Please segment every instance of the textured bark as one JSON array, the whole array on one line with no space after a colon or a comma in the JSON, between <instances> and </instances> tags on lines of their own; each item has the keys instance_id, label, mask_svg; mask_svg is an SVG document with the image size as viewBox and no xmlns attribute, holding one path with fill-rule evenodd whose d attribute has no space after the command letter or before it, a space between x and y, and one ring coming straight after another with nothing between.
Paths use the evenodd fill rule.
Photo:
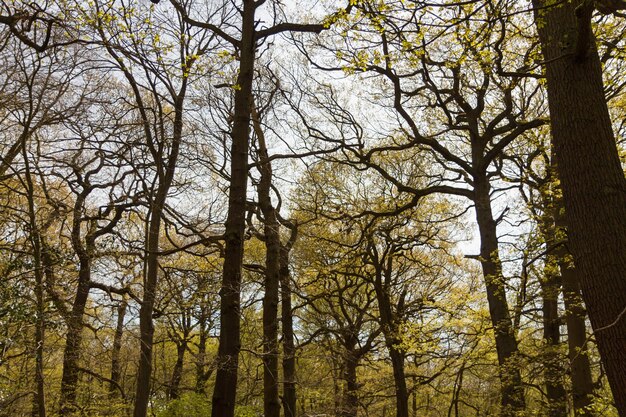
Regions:
<instances>
[{"instance_id":1,"label":"textured bark","mask_svg":"<svg viewBox=\"0 0 626 417\"><path fill-rule=\"evenodd\" d=\"M256 4L253 0L243 0L242 37L241 41L239 71L237 82L238 88L235 93L234 120L231 135L232 142L231 153L230 182L227 219L225 226L225 250L221 291L220 318L220 330L216 378L212 401L212 417L233 417L236 398L240 343L240 295L244 239L247 189L250 115L252 92L252 85L255 55L255 24L254 20Z\"/></svg>"},{"instance_id":2,"label":"textured bark","mask_svg":"<svg viewBox=\"0 0 626 417\"><path fill-rule=\"evenodd\" d=\"M518 361L518 344L514 333L507 300L504 281L498 247L497 229L491 206L490 187L487 177L483 175L474 177L474 197L476 217L481 241L480 260L485 281L491 321L494 328L496 346L501 384L501 416L514 416L525 409L525 399Z\"/></svg>"},{"instance_id":3,"label":"textured bark","mask_svg":"<svg viewBox=\"0 0 626 417\"><path fill-rule=\"evenodd\" d=\"M620 162L603 89L602 71L591 30L588 7L594 2L575 0L537 12L536 19L544 56L553 141L568 223L568 245L573 255L576 267L580 272L582 293L617 409L621 416L626 416L626 255L626 183ZM545 6L548 2L544 0L534 0L535 6Z\"/></svg>"},{"instance_id":4,"label":"textured bark","mask_svg":"<svg viewBox=\"0 0 626 417\"><path fill-rule=\"evenodd\" d=\"M117 397L119 393L119 389L121 378L121 364L120 357L124 327L124 321L128 302L125 296L120 302L117 309L117 320L113 343L112 350L111 369L111 373L109 389L109 398L113 399Z\"/></svg>"}]
</instances>

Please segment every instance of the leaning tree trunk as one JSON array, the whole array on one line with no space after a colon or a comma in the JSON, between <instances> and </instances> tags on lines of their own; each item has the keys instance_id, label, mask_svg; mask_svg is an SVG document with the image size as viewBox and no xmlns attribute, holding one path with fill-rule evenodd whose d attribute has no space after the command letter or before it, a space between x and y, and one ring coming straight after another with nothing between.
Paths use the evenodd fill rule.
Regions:
<instances>
[{"instance_id":1,"label":"leaning tree trunk","mask_svg":"<svg viewBox=\"0 0 626 417\"><path fill-rule=\"evenodd\" d=\"M249 136L252 87L255 53L255 23L254 19L256 5L254 0L244 0L239 73L237 81L238 88L235 92L234 119L231 137L232 141L230 182L227 218L224 231L225 243L220 309L220 331L215 385L212 401L212 417L233 417L236 399L239 355L241 346L240 337L240 295L243 255L247 190Z\"/></svg>"},{"instance_id":2,"label":"leaning tree trunk","mask_svg":"<svg viewBox=\"0 0 626 417\"><path fill-rule=\"evenodd\" d=\"M594 1L576 0L536 12L536 21L544 56L553 141L568 223L568 241L577 268L580 272L582 292L599 350L620 416L626 416L626 183L620 162L603 89L602 70L595 45L590 19ZM534 0L535 8L549 6L548 0Z\"/></svg>"},{"instance_id":3,"label":"leaning tree trunk","mask_svg":"<svg viewBox=\"0 0 626 417\"><path fill-rule=\"evenodd\" d=\"M493 216L491 205L490 185L486 176L478 176L474 177L475 209L481 242L480 257L486 288L491 320L494 330L501 385L501 416L512 417L526 409L518 355L518 345L513 328L506 296L505 283L498 249L497 226Z\"/></svg>"}]
</instances>

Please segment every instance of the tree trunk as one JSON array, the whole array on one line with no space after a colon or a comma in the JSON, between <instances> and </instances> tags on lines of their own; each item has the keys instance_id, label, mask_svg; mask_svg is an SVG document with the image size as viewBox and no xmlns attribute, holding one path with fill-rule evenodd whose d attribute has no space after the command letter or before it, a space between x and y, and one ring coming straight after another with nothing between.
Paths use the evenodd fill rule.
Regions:
<instances>
[{"instance_id":1,"label":"tree trunk","mask_svg":"<svg viewBox=\"0 0 626 417\"><path fill-rule=\"evenodd\" d=\"M289 265L289 248L286 246L282 246L280 256L280 278L281 300L282 333L283 347L283 363L282 361L284 385L283 386L283 407L284 417L296 417L297 413L296 404L297 399L296 386L296 377L295 348L291 296L291 289Z\"/></svg>"},{"instance_id":2,"label":"tree trunk","mask_svg":"<svg viewBox=\"0 0 626 417\"><path fill-rule=\"evenodd\" d=\"M33 258L35 282L36 313L35 334L35 347L34 351L35 361L35 380L36 386L33 401L33 407L31 415L34 417L46 417L45 398L45 391L43 369L43 361L45 330L45 317L44 282L44 260L41 232L37 223L34 193L34 187L31 175L30 164L26 150L26 136L22 136L19 142L23 151L27 191L30 237L33 251Z\"/></svg>"},{"instance_id":3,"label":"tree trunk","mask_svg":"<svg viewBox=\"0 0 626 417\"><path fill-rule=\"evenodd\" d=\"M580 272L582 293L594 332L598 347L620 416L626 416L626 316L626 186L603 90L602 71L592 33L589 5L593 6L594 2L575 0L536 12L536 20L546 64L546 76L553 140L568 222L568 241L577 268ZM534 0L534 6L545 7L549 2L542 0Z\"/></svg>"},{"instance_id":4,"label":"tree trunk","mask_svg":"<svg viewBox=\"0 0 626 417\"><path fill-rule=\"evenodd\" d=\"M383 265L376 265L376 274L374 287L377 299L380 318L380 322L385 341L390 357L392 365L395 388L396 406L396 417L409 417L409 410L408 401L409 399L404 368L404 354L398 346L401 342L398 332L398 324L393 314L388 287L383 281ZM391 274L392 266L392 258L388 258L385 274Z\"/></svg>"},{"instance_id":5,"label":"tree trunk","mask_svg":"<svg viewBox=\"0 0 626 417\"><path fill-rule=\"evenodd\" d=\"M256 5L254 0L243 0L242 40L241 40L239 73L237 81L238 88L235 93L234 121L231 136L232 141L230 182L228 212L225 227L225 250L222 287L220 291L221 298L220 309L220 332L215 386L212 401L212 417L234 417L240 347L240 295L243 255L247 190L249 134L250 116L254 62L256 49L254 36L255 28L254 18Z\"/></svg>"},{"instance_id":6,"label":"tree trunk","mask_svg":"<svg viewBox=\"0 0 626 417\"><path fill-rule=\"evenodd\" d=\"M474 179L475 209L481 242L480 257L486 288L491 320L494 330L501 385L501 416L512 417L521 412L525 409L524 393L518 361L518 345L513 329L507 300L504 280L499 255L496 223L493 217L491 206L490 186L486 176L476 176Z\"/></svg>"},{"instance_id":7,"label":"tree trunk","mask_svg":"<svg viewBox=\"0 0 626 417\"><path fill-rule=\"evenodd\" d=\"M77 290L70 315L67 321L67 332L63 360L63 368L61 384L61 390L60 411L62 416L69 416L73 415L78 411L76 395L79 376L79 361L82 338L84 313L89 295L90 288L89 284L90 278L90 258L85 258L80 261L78 284Z\"/></svg>"},{"instance_id":8,"label":"tree trunk","mask_svg":"<svg viewBox=\"0 0 626 417\"><path fill-rule=\"evenodd\" d=\"M280 412L278 368L279 345L278 340L278 314L281 242L280 237L280 225L277 218L276 210L273 206L271 199L272 169L264 134L259 117L253 104L252 109L252 120L258 143L259 168L261 175L257 188L259 204L263 217L265 246L266 250L263 307L263 360L264 366L263 370L264 386L264 417L279 417Z\"/></svg>"},{"instance_id":9,"label":"tree trunk","mask_svg":"<svg viewBox=\"0 0 626 417\"><path fill-rule=\"evenodd\" d=\"M195 362L196 366L196 371L195 392L198 394L205 394L206 384L212 370L206 371L206 349L208 334L207 323L208 319L206 311L206 306L201 306L202 311L199 320L199 332L198 351Z\"/></svg>"},{"instance_id":10,"label":"tree trunk","mask_svg":"<svg viewBox=\"0 0 626 417\"><path fill-rule=\"evenodd\" d=\"M180 383L182 379L184 360L185 353L187 349L187 340L181 340L177 345L177 359L175 363L167 393L168 399L173 400L179 398L179 391Z\"/></svg>"},{"instance_id":11,"label":"tree trunk","mask_svg":"<svg viewBox=\"0 0 626 417\"><path fill-rule=\"evenodd\" d=\"M139 314L140 342L140 354L133 417L146 417L151 388L152 361L154 332L153 315L159 271L159 240L161 227L162 215L165 208L166 201L174 176L182 138L184 101L186 90L186 77L174 104L174 115L172 142L166 164L158 169L159 175L156 192L151 205L151 211L148 221L148 232L146 238L145 272L143 290L143 297ZM163 161L157 161L157 164L163 164Z\"/></svg>"},{"instance_id":12,"label":"tree trunk","mask_svg":"<svg viewBox=\"0 0 626 417\"><path fill-rule=\"evenodd\" d=\"M357 380L358 355L355 351L354 346L346 352L346 357L344 361L344 377L346 384L344 389L341 409L339 415L341 417L356 417L358 413L358 398L357 393L358 389Z\"/></svg>"},{"instance_id":13,"label":"tree trunk","mask_svg":"<svg viewBox=\"0 0 626 417\"><path fill-rule=\"evenodd\" d=\"M540 281L542 301L544 349L542 355L544 378L546 386L547 416L552 417L567 417L567 401L563 378L564 372L558 351L560 346L560 319L558 313L559 277L557 261L554 255L548 254L545 261L544 275Z\"/></svg>"},{"instance_id":14,"label":"tree trunk","mask_svg":"<svg viewBox=\"0 0 626 417\"><path fill-rule=\"evenodd\" d=\"M568 354L570 361L573 404L574 412L576 417L594 417L595 413L590 406L593 400L593 382L587 344L587 336L585 319L586 313L581 297L578 273L574 266L566 262L564 256L560 256L560 268L562 279L562 288L565 307L565 314L568 337Z\"/></svg>"},{"instance_id":15,"label":"tree trunk","mask_svg":"<svg viewBox=\"0 0 626 417\"><path fill-rule=\"evenodd\" d=\"M113 399L118 397L120 392L119 388L121 379L121 369L120 356L124 327L124 321L128 303L125 296L120 302L117 309L117 321L112 350L111 369L111 373L109 389L109 398Z\"/></svg>"}]
</instances>

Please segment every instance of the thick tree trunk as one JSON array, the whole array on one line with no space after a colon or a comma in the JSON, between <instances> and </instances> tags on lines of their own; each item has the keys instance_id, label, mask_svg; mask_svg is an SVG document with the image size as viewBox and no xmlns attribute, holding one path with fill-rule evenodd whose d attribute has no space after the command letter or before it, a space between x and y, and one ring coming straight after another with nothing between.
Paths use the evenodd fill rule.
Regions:
<instances>
[{"instance_id":1,"label":"thick tree trunk","mask_svg":"<svg viewBox=\"0 0 626 417\"><path fill-rule=\"evenodd\" d=\"M282 364L283 370L283 407L284 417L296 417L297 413L296 404L297 399L296 386L296 358L291 296L291 289L289 265L289 247L282 246L280 256L280 278L281 300L282 336L283 358Z\"/></svg>"},{"instance_id":2,"label":"thick tree trunk","mask_svg":"<svg viewBox=\"0 0 626 417\"><path fill-rule=\"evenodd\" d=\"M240 346L240 295L244 239L247 190L249 136L253 73L255 54L255 24L254 20L256 4L253 0L243 0L242 40L241 40L239 73L237 81L238 88L235 93L234 118L232 133L231 164L228 213L225 228L225 251L221 295L220 333L217 363L216 381L212 401L212 417L233 417L235 407Z\"/></svg>"},{"instance_id":3,"label":"thick tree trunk","mask_svg":"<svg viewBox=\"0 0 626 417\"><path fill-rule=\"evenodd\" d=\"M113 343L112 349L111 366L111 373L109 389L109 398L113 399L118 397L120 392L119 388L121 379L121 366L120 357L124 327L124 321L128 302L125 296L120 302L117 309L117 320Z\"/></svg>"},{"instance_id":4,"label":"thick tree trunk","mask_svg":"<svg viewBox=\"0 0 626 417\"><path fill-rule=\"evenodd\" d=\"M257 188L258 194L259 206L263 216L265 245L266 249L263 307L263 356L264 370L263 374L264 382L264 417L279 417L280 413L278 366L279 349L278 336L278 314L281 242L280 237L280 226L275 209L272 204L271 198L272 170L264 134L258 115L253 105L252 112L252 120L258 143L259 168L261 175Z\"/></svg>"},{"instance_id":5,"label":"thick tree trunk","mask_svg":"<svg viewBox=\"0 0 626 417\"><path fill-rule=\"evenodd\" d=\"M518 344L514 333L507 300L504 280L499 255L496 223L493 217L491 206L490 185L486 176L476 176L474 179L475 209L481 242L480 257L486 288L491 320L494 330L501 385L501 416L512 417L521 412L525 409L525 400L518 360Z\"/></svg>"},{"instance_id":6,"label":"thick tree trunk","mask_svg":"<svg viewBox=\"0 0 626 417\"><path fill-rule=\"evenodd\" d=\"M568 222L568 245L574 257L576 268L580 271L582 292L599 350L620 416L626 416L626 183L620 162L603 89L602 71L591 30L588 7L595 2L576 0L536 12L536 20L546 64L546 76L553 140ZM534 0L534 6L545 7L549 2L542 0Z\"/></svg>"}]
</instances>

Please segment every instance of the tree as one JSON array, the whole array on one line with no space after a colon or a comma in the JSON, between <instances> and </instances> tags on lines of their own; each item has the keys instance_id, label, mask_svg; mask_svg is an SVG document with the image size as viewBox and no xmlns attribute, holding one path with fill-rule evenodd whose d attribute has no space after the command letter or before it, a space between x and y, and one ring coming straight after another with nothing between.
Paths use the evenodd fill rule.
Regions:
<instances>
[{"instance_id":1,"label":"tree","mask_svg":"<svg viewBox=\"0 0 626 417\"><path fill-rule=\"evenodd\" d=\"M562 186L568 229L568 240L576 265L581 274L581 290L617 407L621 416L626 416L626 350L623 335L626 331L626 322L623 318L626 306L626 280L624 274L626 263L626 196L623 191L626 186L603 89L602 71L593 34L591 18L594 11L594 2L584 1L569 2L553 8L548 2L538 0L533 2L535 9L535 19L544 57L551 125L557 167ZM599 11L611 13L613 2L597 2Z\"/></svg>"}]
</instances>

